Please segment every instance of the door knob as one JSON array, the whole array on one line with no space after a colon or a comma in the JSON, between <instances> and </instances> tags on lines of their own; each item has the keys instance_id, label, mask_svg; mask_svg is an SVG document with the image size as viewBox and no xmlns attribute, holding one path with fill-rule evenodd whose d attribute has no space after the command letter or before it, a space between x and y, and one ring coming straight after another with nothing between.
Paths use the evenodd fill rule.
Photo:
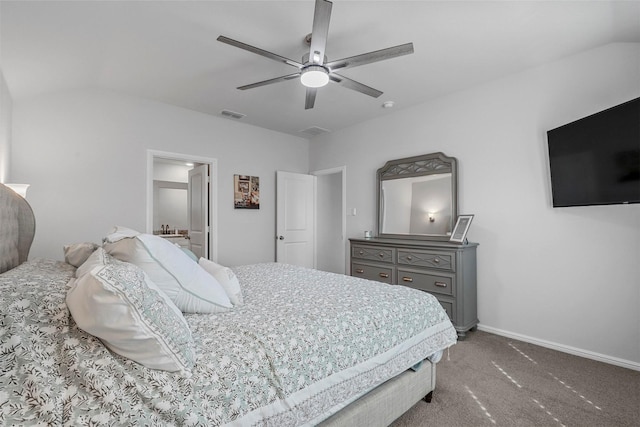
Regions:
<instances>
[{"instance_id":1,"label":"door knob","mask_svg":"<svg viewBox=\"0 0 640 427\"><path fill-rule=\"evenodd\" d=\"M278 239L280 240L284 240L284 236L279 236Z\"/></svg>"}]
</instances>

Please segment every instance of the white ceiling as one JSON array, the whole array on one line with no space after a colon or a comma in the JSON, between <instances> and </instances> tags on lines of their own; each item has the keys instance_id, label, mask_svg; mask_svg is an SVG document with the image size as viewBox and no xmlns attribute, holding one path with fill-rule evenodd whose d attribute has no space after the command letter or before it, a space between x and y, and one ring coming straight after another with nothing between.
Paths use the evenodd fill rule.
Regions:
<instances>
[{"instance_id":1,"label":"white ceiling","mask_svg":"<svg viewBox=\"0 0 640 427\"><path fill-rule=\"evenodd\" d=\"M640 42L640 1L368 1L334 0L326 52L330 61L413 41L415 54L346 70L341 74L385 92L377 99L331 84L319 90L314 110L304 110L305 91L297 79L240 92L236 87L295 72L294 68L216 41L220 34L299 61L308 48L302 40L311 30L314 8L313 1L4 1L0 2L0 65L14 102L55 91L95 87L151 99L217 116L225 109L247 114L241 122L300 136L300 131L315 126L334 131L534 66L613 42ZM395 101L394 109L382 109L383 101Z\"/></svg>"}]
</instances>

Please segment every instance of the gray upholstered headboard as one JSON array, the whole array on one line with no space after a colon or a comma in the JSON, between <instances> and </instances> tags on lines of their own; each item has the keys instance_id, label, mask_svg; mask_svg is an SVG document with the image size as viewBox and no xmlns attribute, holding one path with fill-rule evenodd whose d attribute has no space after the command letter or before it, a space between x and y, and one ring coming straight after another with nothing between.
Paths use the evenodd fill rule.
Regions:
<instances>
[{"instance_id":1,"label":"gray upholstered headboard","mask_svg":"<svg viewBox=\"0 0 640 427\"><path fill-rule=\"evenodd\" d=\"M0 274L15 267L26 261L35 233L35 220L33 212L28 202L9 188L0 183Z\"/></svg>"}]
</instances>

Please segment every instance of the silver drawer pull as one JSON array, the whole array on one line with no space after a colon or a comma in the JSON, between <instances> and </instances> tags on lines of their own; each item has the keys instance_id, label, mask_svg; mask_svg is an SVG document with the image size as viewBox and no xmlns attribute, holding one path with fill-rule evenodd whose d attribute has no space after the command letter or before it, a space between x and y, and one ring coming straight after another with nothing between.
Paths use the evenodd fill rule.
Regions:
<instances>
[{"instance_id":1,"label":"silver drawer pull","mask_svg":"<svg viewBox=\"0 0 640 427\"><path fill-rule=\"evenodd\" d=\"M359 252L360 255L363 255L364 253L361 249Z\"/></svg>"},{"instance_id":2,"label":"silver drawer pull","mask_svg":"<svg viewBox=\"0 0 640 427\"><path fill-rule=\"evenodd\" d=\"M433 262L437 264L441 261L440 260L439 258L434 258Z\"/></svg>"},{"instance_id":3,"label":"silver drawer pull","mask_svg":"<svg viewBox=\"0 0 640 427\"><path fill-rule=\"evenodd\" d=\"M447 283L443 282L437 282L437 280L434 284L436 285L434 286L441 287L447 287Z\"/></svg>"},{"instance_id":4,"label":"silver drawer pull","mask_svg":"<svg viewBox=\"0 0 640 427\"><path fill-rule=\"evenodd\" d=\"M356 269L356 273L360 274L364 273L364 270L362 269Z\"/></svg>"},{"instance_id":5,"label":"silver drawer pull","mask_svg":"<svg viewBox=\"0 0 640 427\"><path fill-rule=\"evenodd\" d=\"M382 253L379 253L379 255L381 258L384 257L384 253L380 252Z\"/></svg>"},{"instance_id":6,"label":"silver drawer pull","mask_svg":"<svg viewBox=\"0 0 640 427\"><path fill-rule=\"evenodd\" d=\"M413 260L412 259L412 256L408 256L405 258L409 261Z\"/></svg>"},{"instance_id":7,"label":"silver drawer pull","mask_svg":"<svg viewBox=\"0 0 640 427\"><path fill-rule=\"evenodd\" d=\"M382 278L389 278L389 274L387 273L379 273L379 276Z\"/></svg>"},{"instance_id":8,"label":"silver drawer pull","mask_svg":"<svg viewBox=\"0 0 640 427\"><path fill-rule=\"evenodd\" d=\"M409 277L403 277L402 280L406 282L413 282L413 278Z\"/></svg>"}]
</instances>

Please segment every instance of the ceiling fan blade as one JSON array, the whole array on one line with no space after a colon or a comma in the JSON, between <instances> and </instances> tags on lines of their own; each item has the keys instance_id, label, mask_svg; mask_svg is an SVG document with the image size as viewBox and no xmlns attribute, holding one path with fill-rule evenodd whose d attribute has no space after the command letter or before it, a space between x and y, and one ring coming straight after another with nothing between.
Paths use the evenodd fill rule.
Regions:
<instances>
[{"instance_id":1,"label":"ceiling fan blade","mask_svg":"<svg viewBox=\"0 0 640 427\"><path fill-rule=\"evenodd\" d=\"M237 89L244 90L250 89L271 84L280 82L297 78L299 79L300 73L296 73L287 75L251 84L238 87Z\"/></svg>"},{"instance_id":2,"label":"ceiling fan blade","mask_svg":"<svg viewBox=\"0 0 640 427\"><path fill-rule=\"evenodd\" d=\"M316 0L310 47L309 61L318 64L322 65L324 61L325 53L332 7L332 2L325 0Z\"/></svg>"},{"instance_id":3,"label":"ceiling fan blade","mask_svg":"<svg viewBox=\"0 0 640 427\"><path fill-rule=\"evenodd\" d=\"M363 84L345 77L334 73L330 73L329 76L330 80L341 85L346 88L351 89L376 98L383 94L383 92L365 85Z\"/></svg>"},{"instance_id":4,"label":"ceiling fan blade","mask_svg":"<svg viewBox=\"0 0 640 427\"><path fill-rule=\"evenodd\" d=\"M410 54L414 52L413 43L409 43L400 45L367 53L351 57L329 62L324 65L332 71L348 68L352 68L358 66L371 63L389 59L404 55Z\"/></svg>"},{"instance_id":5,"label":"ceiling fan blade","mask_svg":"<svg viewBox=\"0 0 640 427\"><path fill-rule=\"evenodd\" d=\"M316 88L307 88L306 93L305 105L305 109L312 109L314 106L317 90Z\"/></svg>"},{"instance_id":6,"label":"ceiling fan blade","mask_svg":"<svg viewBox=\"0 0 640 427\"><path fill-rule=\"evenodd\" d=\"M247 44L221 35L216 39L219 41L257 54L276 61L299 68L302 68L303 64L301 63L276 54Z\"/></svg>"}]
</instances>

